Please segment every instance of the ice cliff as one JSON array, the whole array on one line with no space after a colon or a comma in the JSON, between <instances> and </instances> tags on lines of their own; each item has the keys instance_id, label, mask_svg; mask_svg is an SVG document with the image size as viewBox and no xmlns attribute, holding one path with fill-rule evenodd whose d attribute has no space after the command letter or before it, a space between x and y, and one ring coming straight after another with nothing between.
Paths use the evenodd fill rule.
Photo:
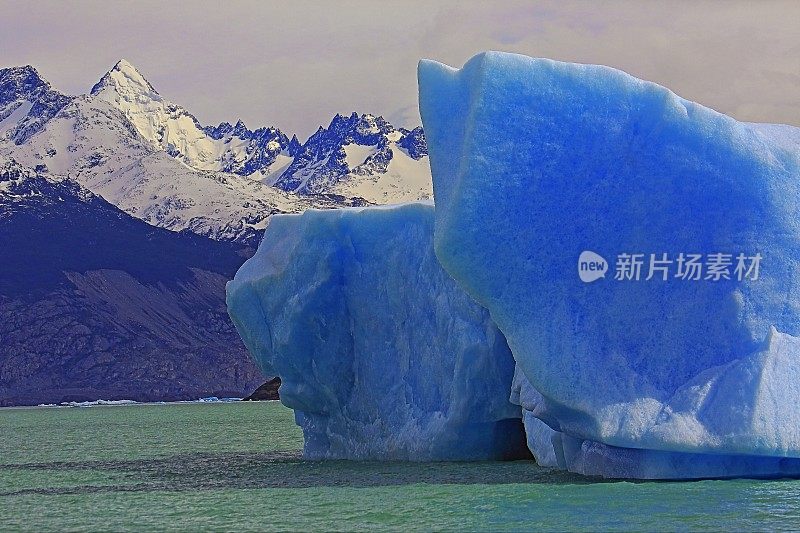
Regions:
<instances>
[{"instance_id":1,"label":"ice cliff","mask_svg":"<svg viewBox=\"0 0 800 533\"><path fill-rule=\"evenodd\" d=\"M435 250L442 265L477 302L486 307L506 338L519 367L516 395L523 408L530 447L542 462L580 472L617 477L692 477L797 473L800 454L800 364L800 267L800 153L797 128L746 124L677 96L665 88L607 67L571 64L502 53L482 53L458 70L427 60L419 65L420 108L428 142L436 205Z\"/></svg>"},{"instance_id":2,"label":"ice cliff","mask_svg":"<svg viewBox=\"0 0 800 533\"><path fill-rule=\"evenodd\" d=\"M249 351L266 374L281 377L280 399L294 410L305 437L304 455L309 458L416 460L498 459L517 456L525 450L519 407L508 402L515 363L504 338L483 308L475 304L442 269L433 253L433 206L428 204L412 204L396 207L324 211L310 210L301 215L273 215L257 253L243 265L226 289L229 312Z\"/></svg>"}]
</instances>

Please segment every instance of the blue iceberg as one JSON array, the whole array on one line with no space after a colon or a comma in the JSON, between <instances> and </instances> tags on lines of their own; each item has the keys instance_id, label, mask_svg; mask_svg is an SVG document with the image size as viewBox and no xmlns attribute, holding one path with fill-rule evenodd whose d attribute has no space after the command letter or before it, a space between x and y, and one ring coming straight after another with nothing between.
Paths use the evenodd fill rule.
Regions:
<instances>
[{"instance_id":1,"label":"blue iceberg","mask_svg":"<svg viewBox=\"0 0 800 533\"><path fill-rule=\"evenodd\" d=\"M266 375L281 377L280 400L295 411L296 422L304 429L304 456L314 459L469 460L512 458L527 452L519 407L508 402L515 364L506 342L483 308L474 303L439 265L433 250L433 205L413 204L395 207L308 211L300 215L273 215L256 255L246 262L226 288L230 315L245 344Z\"/></svg>"},{"instance_id":2,"label":"blue iceberg","mask_svg":"<svg viewBox=\"0 0 800 533\"><path fill-rule=\"evenodd\" d=\"M536 399L524 407L530 447L546 464L570 448L574 471L631 477L703 477L707 475L776 475L795 470L800 451L800 284L800 141L797 128L743 123L675 95L663 87L603 66L569 64L492 51L472 58L460 71L428 60L419 64L420 108L429 148L436 205L434 248L442 265L490 314L504 335ZM714 458L710 467L692 470L700 455Z\"/></svg>"}]
</instances>

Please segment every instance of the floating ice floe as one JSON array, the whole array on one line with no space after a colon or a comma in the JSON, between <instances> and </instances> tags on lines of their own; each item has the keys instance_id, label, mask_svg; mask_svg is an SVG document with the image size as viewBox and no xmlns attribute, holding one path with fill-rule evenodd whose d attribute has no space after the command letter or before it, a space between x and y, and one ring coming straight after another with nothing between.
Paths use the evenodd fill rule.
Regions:
<instances>
[{"instance_id":1,"label":"floating ice floe","mask_svg":"<svg viewBox=\"0 0 800 533\"><path fill-rule=\"evenodd\" d=\"M105 406L128 405L137 404L138 402L128 399L112 400L97 399L99 400L87 401L77 401L63 402L58 405L68 407L82 407ZM55 404L48 404L47 406L51 406Z\"/></svg>"}]
</instances>

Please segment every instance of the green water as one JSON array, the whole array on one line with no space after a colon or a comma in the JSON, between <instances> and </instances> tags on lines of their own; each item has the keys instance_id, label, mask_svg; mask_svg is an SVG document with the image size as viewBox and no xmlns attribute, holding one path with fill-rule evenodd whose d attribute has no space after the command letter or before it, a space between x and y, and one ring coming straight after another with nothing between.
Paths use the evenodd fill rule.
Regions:
<instances>
[{"instance_id":1,"label":"green water","mask_svg":"<svg viewBox=\"0 0 800 533\"><path fill-rule=\"evenodd\" d=\"M331 530L378 529L411 530L753 530L800 529L800 482L736 480L681 483L598 482L537 467L533 462L401 464L303 461L300 456L302 437L288 410L276 402L248 403L145 405L80 408L0 409L0 531L104 530Z\"/></svg>"}]
</instances>

